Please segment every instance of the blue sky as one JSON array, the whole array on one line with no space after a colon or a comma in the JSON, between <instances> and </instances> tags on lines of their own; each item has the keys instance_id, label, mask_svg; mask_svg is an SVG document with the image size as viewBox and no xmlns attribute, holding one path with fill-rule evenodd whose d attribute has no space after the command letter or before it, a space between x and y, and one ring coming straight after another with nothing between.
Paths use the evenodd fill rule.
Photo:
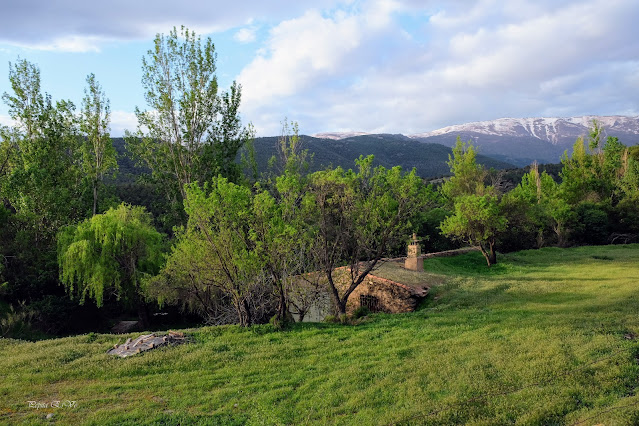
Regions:
<instances>
[{"instance_id":1,"label":"blue sky","mask_svg":"<svg viewBox=\"0 0 639 426\"><path fill-rule=\"evenodd\" d=\"M84 2L76 0L26 0L3 6L0 16L0 93L9 91L8 63L22 57L40 66L43 89L57 99L69 99L80 105L87 73L95 73L111 102L112 114L111 134L115 136L136 128L134 107L146 108L141 88L141 60L157 32L168 33L173 26L185 25L215 42L218 58L218 77L222 87L228 87L234 79L243 85L242 119L255 125L259 136L278 135L283 118L299 122L301 133L310 134L325 131L352 131L406 133L423 132L454 124L507 117L598 115L639 115L639 3L635 0L464 0L450 1L384 0L244 1L236 3L198 0L179 5L169 0ZM0 105L0 123L10 123L6 106Z\"/></svg>"}]
</instances>

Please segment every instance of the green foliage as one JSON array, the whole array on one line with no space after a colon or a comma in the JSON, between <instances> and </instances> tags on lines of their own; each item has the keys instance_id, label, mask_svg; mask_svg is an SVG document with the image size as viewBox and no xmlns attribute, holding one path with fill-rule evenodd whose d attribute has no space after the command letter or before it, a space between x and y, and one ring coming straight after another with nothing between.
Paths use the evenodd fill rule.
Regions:
<instances>
[{"instance_id":1,"label":"green foliage","mask_svg":"<svg viewBox=\"0 0 639 426\"><path fill-rule=\"evenodd\" d=\"M412 218L425 208L432 197L430 188L426 187L417 176L415 170L404 174L399 166L388 170L383 167L373 167L373 156L357 160L358 172L339 168L314 173L310 177L310 211L314 213L311 223L317 230L315 257L320 270L326 272L335 308L339 313L344 314L347 301L350 295L378 263L398 242L403 241L412 231ZM344 264L350 268L350 281L344 289L338 289L332 278L334 269Z\"/></svg>"},{"instance_id":2,"label":"green foliage","mask_svg":"<svg viewBox=\"0 0 639 426\"><path fill-rule=\"evenodd\" d=\"M489 267L496 262L495 245L498 233L505 230L507 221L501 214L497 197L489 194L483 196L473 194L456 197L454 214L443 221L440 227L443 233L466 242L472 245L478 245L484 255Z\"/></svg>"},{"instance_id":3,"label":"green foliage","mask_svg":"<svg viewBox=\"0 0 639 426\"><path fill-rule=\"evenodd\" d=\"M74 226L67 227L59 234L58 243L60 278L69 294L79 298L80 303L84 303L87 296L96 301L97 306L102 306L106 294L114 294L117 299L127 302L139 303L144 297L143 279L158 272L162 258L162 236L151 226L151 218L143 208L122 204L116 209L111 208L103 214L99 214Z\"/></svg>"},{"instance_id":4,"label":"green foliage","mask_svg":"<svg viewBox=\"0 0 639 426\"><path fill-rule=\"evenodd\" d=\"M57 290L57 277L55 236L60 228L83 218L88 210L88 190L82 176L78 134L74 105L69 101L59 101L54 103L49 95L40 93L40 72L37 66L25 60L19 60L15 65L9 64L9 77L12 93L4 93L2 97L9 109L10 116L17 124L11 128L3 128L0 132L0 201L10 212L0 231L1 253L11 259L4 273L8 286L9 297L13 300L32 300Z\"/></svg>"},{"instance_id":5,"label":"green foliage","mask_svg":"<svg viewBox=\"0 0 639 426\"><path fill-rule=\"evenodd\" d=\"M89 74L86 80L88 85L85 89L85 96L83 100L80 121L80 130L86 139L81 147L83 159L82 164L85 173L91 182L93 193L93 216L98 212L98 194L99 186L104 176L117 170L116 152L108 132L110 117L110 104L94 74Z\"/></svg>"},{"instance_id":6,"label":"green foliage","mask_svg":"<svg viewBox=\"0 0 639 426\"><path fill-rule=\"evenodd\" d=\"M623 175L624 157L627 161L626 147L613 137L609 137L602 148L600 138L601 128L595 126L591 132L589 146L591 152L587 152L583 138L578 138L573 147L573 154L568 158L567 152L562 159L563 168L562 174L564 197L569 204L575 205L583 201L598 202L617 202L614 198L619 177Z\"/></svg>"},{"instance_id":7,"label":"green foliage","mask_svg":"<svg viewBox=\"0 0 639 426\"><path fill-rule=\"evenodd\" d=\"M573 240L579 244L593 245L596 244L605 244L609 235L608 228L609 221L607 212L599 204L588 202L584 202L575 207L575 217L576 221L573 225Z\"/></svg>"},{"instance_id":8,"label":"green foliage","mask_svg":"<svg viewBox=\"0 0 639 426\"><path fill-rule=\"evenodd\" d=\"M233 309L236 321L242 325L249 325L264 314L261 310L259 296L261 267L251 236L252 210L252 197L249 189L229 182L226 178L218 177L201 187L194 183L185 187L186 192L185 209L189 219L186 228L178 232L177 240L162 272L152 283L153 291L160 302L181 302L189 309L200 314L210 321L225 323L232 321L225 317L223 302L227 300Z\"/></svg>"},{"instance_id":9,"label":"green foliage","mask_svg":"<svg viewBox=\"0 0 639 426\"><path fill-rule=\"evenodd\" d=\"M416 234L425 239L422 243L425 252L436 252L450 250L460 248L461 244L457 241L452 240L443 235L440 230L440 224L453 213L446 208L440 207L422 210L414 221L418 226ZM398 249L398 253L405 254L406 247L404 242Z\"/></svg>"},{"instance_id":10,"label":"green foliage","mask_svg":"<svg viewBox=\"0 0 639 426\"><path fill-rule=\"evenodd\" d=\"M205 182L220 174L235 182L240 179L241 170L235 159L239 149L253 134L251 128L242 128L238 113L241 97L241 87L234 82L229 91L219 94L216 74L216 58L214 46L209 37L205 42L183 26L179 32L174 28L167 37L159 33L154 40L154 47L143 59L143 73L142 82L149 111L136 110L139 126L139 131L126 137L130 150L139 161L151 170L152 178L166 194L179 218L182 214L182 202L185 197L185 185L196 182Z\"/></svg>"},{"instance_id":11,"label":"green foliage","mask_svg":"<svg viewBox=\"0 0 639 426\"><path fill-rule=\"evenodd\" d=\"M501 240L511 239L510 243L511 251L524 249L534 246L541 248L551 240L552 235L556 233L556 238L563 244L565 240L565 225L572 218L563 210L568 207L562 200L561 188L550 175L545 172L540 173L535 163L528 173L523 176L520 184L501 199L501 207L508 220L508 232L501 236Z\"/></svg>"},{"instance_id":12,"label":"green foliage","mask_svg":"<svg viewBox=\"0 0 639 426\"><path fill-rule=\"evenodd\" d=\"M353 319L359 319L367 316L371 313L370 309L366 306L361 306L359 307L353 311L352 316Z\"/></svg>"},{"instance_id":13,"label":"green foliage","mask_svg":"<svg viewBox=\"0 0 639 426\"><path fill-rule=\"evenodd\" d=\"M3 132L3 144L6 149L13 151L7 166L10 171L3 189L2 195L17 212L34 219L34 231L51 238L59 227L82 216L81 207L78 202L82 188L80 182L79 159L77 153L78 139L75 125L74 106L70 101L59 101L54 105L49 95L44 96L40 92L40 73L38 67L22 59L14 66L10 66L10 80L14 95L4 93L3 99L8 106L11 117L17 122L16 130Z\"/></svg>"},{"instance_id":14,"label":"green foliage","mask_svg":"<svg viewBox=\"0 0 639 426\"><path fill-rule=\"evenodd\" d=\"M465 143L458 137L457 142L453 150L453 156L449 158L449 165L453 176L443 184L440 189L442 193L454 207L454 213L442 222L440 228L445 235L470 244L479 246L489 266L497 262L495 246L498 234L505 229L507 221L499 209L499 199L493 186L486 186L484 182L486 175L484 168L476 163L476 151L471 141Z\"/></svg>"},{"instance_id":15,"label":"green foliage","mask_svg":"<svg viewBox=\"0 0 639 426\"><path fill-rule=\"evenodd\" d=\"M484 167L476 163L477 151L471 140L465 143L458 137L452 153L449 158L448 164L453 175L442 186L440 190L445 197L452 202L457 197L465 195L474 194L483 195L486 190L484 182L487 173Z\"/></svg>"}]
</instances>

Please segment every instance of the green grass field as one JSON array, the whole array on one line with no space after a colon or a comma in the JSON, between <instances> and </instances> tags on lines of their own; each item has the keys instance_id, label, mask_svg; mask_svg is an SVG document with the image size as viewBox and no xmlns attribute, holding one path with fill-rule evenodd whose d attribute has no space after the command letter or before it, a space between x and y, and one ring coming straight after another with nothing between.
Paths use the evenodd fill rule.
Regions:
<instances>
[{"instance_id":1,"label":"green grass field","mask_svg":"<svg viewBox=\"0 0 639 426\"><path fill-rule=\"evenodd\" d=\"M434 288L418 313L374 316L358 326L331 324L297 324L288 331L274 331L269 325L243 329L233 326L187 330L193 340L190 344L147 352L127 359L114 358L104 353L114 344L138 335L87 335L35 342L0 340L0 423L119 424L411 424L514 424L537 425L562 424L639 424L639 315L639 245L530 250L499 257L501 263L488 270L480 253L426 260L425 267L434 280L443 284ZM30 408L28 401L47 405L54 401L76 401L75 407Z\"/></svg>"}]
</instances>

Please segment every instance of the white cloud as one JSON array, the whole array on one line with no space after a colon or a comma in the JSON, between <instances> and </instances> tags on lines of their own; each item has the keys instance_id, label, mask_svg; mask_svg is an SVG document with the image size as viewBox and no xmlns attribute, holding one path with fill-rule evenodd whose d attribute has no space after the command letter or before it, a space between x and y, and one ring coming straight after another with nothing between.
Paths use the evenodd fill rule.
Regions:
<instances>
[{"instance_id":1,"label":"white cloud","mask_svg":"<svg viewBox=\"0 0 639 426\"><path fill-rule=\"evenodd\" d=\"M234 39L240 42L241 43L247 43L254 42L256 39L256 28L252 27L248 28L243 28L238 31L234 34Z\"/></svg>"},{"instance_id":2,"label":"white cloud","mask_svg":"<svg viewBox=\"0 0 639 426\"><path fill-rule=\"evenodd\" d=\"M633 22L639 17L639 4L630 0L611 2L604 0L542 2L482 0L477 2L447 3L422 25L425 41L407 39L401 26L401 12L418 10L419 6L380 1L359 3L358 8L339 14L328 15L311 11L297 18L283 22L273 30L263 53L244 69L238 79L243 85L245 118L252 120L262 135L273 134L283 116L300 122L301 130L306 133L337 130L348 131L420 132L451 124L510 116L532 116L555 112L582 114L614 113L639 110L636 59L639 55L639 42ZM431 2L422 11L436 8Z\"/></svg>"},{"instance_id":3,"label":"white cloud","mask_svg":"<svg viewBox=\"0 0 639 426\"><path fill-rule=\"evenodd\" d=\"M243 85L242 113L244 121L253 121L261 135L279 134L282 118L299 121L303 133L337 130L400 132L421 132L451 124L510 116L560 115L635 112L639 110L639 39L636 35L639 6L637 0L462 0L301 0L293 3L283 0L225 3L194 0L176 9L168 0L158 0L153 3L117 0L108 7L98 7L92 2L26 0L4 7L0 19L0 39L11 45L77 52L98 50L106 41L149 38L182 23L200 34L233 29L235 40L258 50L236 79ZM113 113L112 135L120 135L124 129L136 129L135 114L121 111ZM265 40L258 28L272 28Z\"/></svg>"},{"instance_id":4,"label":"white cloud","mask_svg":"<svg viewBox=\"0 0 639 426\"><path fill-rule=\"evenodd\" d=\"M293 102L306 103L313 110L317 87L323 87L330 93L334 85L347 87L358 80L357 76L365 76L369 66L376 66L374 58L380 57L378 48L384 48L386 36L393 40L402 34L395 35L389 33L392 23L391 14L399 8L394 1L381 0L361 3L361 9L352 11L340 9L328 15L317 10L309 10L300 17L282 22L272 30L265 46L254 60L242 70L238 78L243 87L243 110L248 118L258 115L271 119L273 107L288 96L294 97L298 94L305 99ZM274 124L267 124L263 118L256 120L258 131L273 130L286 113L282 113ZM318 97L326 96L320 93Z\"/></svg>"},{"instance_id":5,"label":"white cloud","mask_svg":"<svg viewBox=\"0 0 639 426\"><path fill-rule=\"evenodd\" d=\"M50 51L67 52L79 53L90 52L99 52L102 44L106 42L103 38L95 37L67 36L54 39L43 43L25 44L16 43L15 46L36 50Z\"/></svg>"},{"instance_id":6,"label":"white cloud","mask_svg":"<svg viewBox=\"0 0 639 426\"><path fill-rule=\"evenodd\" d=\"M13 126L16 124L15 122L10 116L6 115L0 114L0 126Z\"/></svg>"},{"instance_id":7,"label":"white cloud","mask_svg":"<svg viewBox=\"0 0 639 426\"><path fill-rule=\"evenodd\" d=\"M112 137L119 137L123 136L126 130L133 132L136 132L138 123L135 113L123 111L111 111L111 118L110 133Z\"/></svg>"},{"instance_id":8,"label":"white cloud","mask_svg":"<svg viewBox=\"0 0 639 426\"><path fill-rule=\"evenodd\" d=\"M193 0L177 5L171 0L113 0L107 3L81 2L74 0L22 0L18 2L4 2L0 16L0 42L15 46L37 48L46 47L51 48L60 47L69 52L68 43L59 42L71 37L73 46L90 45L90 50L97 49L104 43L116 40L138 40L153 37L157 32L166 33L174 26L185 25L200 34L222 31L244 25L256 17L262 20L285 19L299 14L309 7L332 7L339 0L298 0L293 3L286 0L227 2L204 0Z\"/></svg>"}]
</instances>

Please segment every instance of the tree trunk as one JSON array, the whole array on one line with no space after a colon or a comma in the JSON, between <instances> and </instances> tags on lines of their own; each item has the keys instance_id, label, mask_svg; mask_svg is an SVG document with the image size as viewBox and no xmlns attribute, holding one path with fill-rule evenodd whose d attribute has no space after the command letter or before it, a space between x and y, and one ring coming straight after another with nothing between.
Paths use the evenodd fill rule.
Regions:
<instances>
[{"instance_id":1,"label":"tree trunk","mask_svg":"<svg viewBox=\"0 0 639 426\"><path fill-rule=\"evenodd\" d=\"M147 305L143 300L138 300L137 304L138 316L141 327L145 330L148 330L150 326L150 318Z\"/></svg>"},{"instance_id":2,"label":"tree trunk","mask_svg":"<svg viewBox=\"0 0 639 426\"><path fill-rule=\"evenodd\" d=\"M236 300L234 303L237 316L237 319L240 326L245 326L245 318L241 302Z\"/></svg>"},{"instance_id":3,"label":"tree trunk","mask_svg":"<svg viewBox=\"0 0 639 426\"><path fill-rule=\"evenodd\" d=\"M489 266L496 264L497 264L497 260L496 253L494 249L495 248L491 246L489 256Z\"/></svg>"},{"instance_id":4,"label":"tree trunk","mask_svg":"<svg viewBox=\"0 0 639 426\"><path fill-rule=\"evenodd\" d=\"M345 315L346 299L343 302L340 298L339 293L333 281L332 274L333 273L327 272L327 277L330 289L331 289L331 296L336 313L340 316Z\"/></svg>"},{"instance_id":5,"label":"tree trunk","mask_svg":"<svg viewBox=\"0 0 639 426\"><path fill-rule=\"evenodd\" d=\"M97 213L98 198L98 194L97 181L94 181L93 184L93 215L94 217Z\"/></svg>"},{"instance_id":6,"label":"tree trunk","mask_svg":"<svg viewBox=\"0 0 639 426\"><path fill-rule=\"evenodd\" d=\"M281 284L278 288L279 298L278 311L277 315L279 320L281 324L284 324L289 316L290 315L288 311L288 306L284 289Z\"/></svg>"},{"instance_id":7,"label":"tree trunk","mask_svg":"<svg viewBox=\"0 0 639 426\"><path fill-rule=\"evenodd\" d=\"M487 266L491 268L492 265L497 263L496 253L494 249L494 242L489 242L487 247L482 243L481 242L479 246L482 254L483 255L487 262Z\"/></svg>"},{"instance_id":8,"label":"tree trunk","mask_svg":"<svg viewBox=\"0 0 639 426\"><path fill-rule=\"evenodd\" d=\"M544 233L543 228L538 230L536 240L536 244L538 249L542 248L544 245Z\"/></svg>"},{"instance_id":9,"label":"tree trunk","mask_svg":"<svg viewBox=\"0 0 639 426\"><path fill-rule=\"evenodd\" d=\"M244 321L244 322L243 326L247 327L251 325L252 325L252 319L251 315L250 308L246 299L245 297L242 302Z\"/></svg>"},{"instance_id":10,"label":"tree trunk","mask_svg":"<svg viewBox=\"0 0 639 426\"><path fill-rule=\"evenodd\" d=\"M338 313L340 318L346 315L346 308L347 300L345 297L344 299L339 301L337 306L338 310Z\"/></svg>"}]
</instances>

